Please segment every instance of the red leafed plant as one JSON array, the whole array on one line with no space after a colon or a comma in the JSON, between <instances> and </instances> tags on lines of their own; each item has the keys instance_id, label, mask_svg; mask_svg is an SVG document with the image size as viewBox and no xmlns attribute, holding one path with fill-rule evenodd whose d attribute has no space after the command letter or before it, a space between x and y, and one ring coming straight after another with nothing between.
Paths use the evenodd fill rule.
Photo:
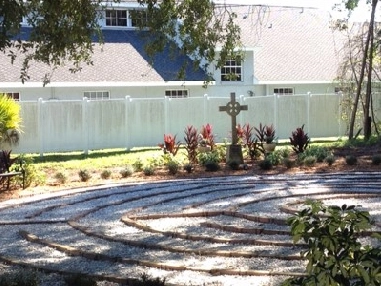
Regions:
<instances>
[{"instance_id":1,"label":"red leafed plant","mask_svg":"<svg viewBox=\"0 0 381 286\"><path fill-rule=\"evenodd\" d=\"M164 144L158 144L159 147L163 149L164 153L165 154L169 153L173 155L174 156L176 155L179 149L181 144L178 140L178 142L176 142L176 136L177 135L173 136L170 134L164 134Z\"/></svg>"},{"instance_id":2,"label":"red leafed plant","mask_svg":"<svg viewBox=\"0 0 381 286\"><path fill-rule=\"evenodd\" d=\"M213 132L212 134L212 127L209 123L207 124L202 126L200 134L199 144L206 145L211 147L211 149L212 151L215 145Z\"/></svg>"},{"instance_id":3,"label":"red leafed plant","mask_svg":"<svg viewBox=\"0 0 381 286\"><path fill-rule=\"evenodd\" d=\"M184 131L185 135L184 139L185 143L185 148L188 154L188 159L190 163L197 163L197 153L198 141L197 130L194 126L190 125L192 126L187 126Z\"/></svg>"},{"instance_id":4,"label":"red leafed plant","mask_svg":"<svg viewBox=\"0 0 381 286\"><path fill-rule=\"evenodd\" d=\"M304 127L304 125L301 126L303 127L298 127L294 132L293 130L291 137L289 138L292 146L292 148L297 154L302 153L306 150L309 144L310 140L310 139L307 133L305 133L303 129Z\"/></svg>"},{"instance_id":5,"label":"red leafed plant","mask_svg":"<svg viewBox=\"0 0 381 286\"><path fill-rule=\"evenodd\" d=\"M254 127L251 127L249 123L245 123L242 128L239 123L236 128L237 130L237 136L241 142L242 145L247 148L249 155L251 159L254 159L260 146L259 147L258 141L255 137L253 133Z\"/></svg>"}]
</instances>

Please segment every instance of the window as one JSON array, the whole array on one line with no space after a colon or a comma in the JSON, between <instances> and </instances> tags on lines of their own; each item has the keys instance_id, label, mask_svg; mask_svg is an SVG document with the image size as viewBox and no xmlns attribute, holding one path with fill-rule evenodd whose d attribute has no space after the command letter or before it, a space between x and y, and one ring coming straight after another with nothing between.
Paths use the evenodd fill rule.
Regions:
<instances>
[{"instance_id":1,"label":"window","mask_svg":"<svg viewBox=\"0 0 381 286\"><path fill-rule=\"evenodd\" d=\"M110 99L110 96L108 91L90 91L88 92L84 92L84 97L88 98L90 100L105 100Z\"/></svg>"},{"instance_id":2,"label":"window","mask_svg":"<svg viewBox=\"0 0 381 286\"><path fill-rule=\"evenodd\" d=\"M129 17L131 20L131 26L134 27L146 27L147 21L147 15L146 11L140 10L130 10L129 13Z\"/></svg>"},{"instance_id":3,"label":"window","mask_svg":"<svg viewBox=\"0 0 381 286\"><path fill-rule=\"evenodd\" d=\"M293 95L294 93L294 89L292 88L274 88L274 94L279 95Z\"/></svg>"},{"instance_id":4,"label":"window","mask_svg":"<svg viewBox=\"0 0 381 286\"><path fill-rule=\"evenodd\" d=\"M183 90L184 89L180 90L167 90L165 91L165 95L166 97L175 98L187 98L188 96L188 90Z\"/></svg>"},{"instance_id":5,"label":"window","mask_svg":"<svg viewBox=\"0 0 381 286\"><path fill-rule=\"evenodd\" d=\"M126 27L127 25L127 10L106 10L106 26L121 26Z\"/></svg>"},{"instance_id":6,"label":"window","mask_svg":"<svg viewBox=\"0 0 381 286\"><path fill-rule=\"evenodd\" d=\"M15 101L19 101L20 100L20 96L19 92L8 92L10 93L5 93L7 96L15 100Z\"/></svg>"},{"instance_id":7,"label":"window","mask_svg":"<svg viewBox=\"0 0 381 286\"><path fill-rule=\"evenodd\" d=\"M221 81L242 81L242 62L240 58L235 59L227 60L221 70Z\"/></svg>"}]
</instances>

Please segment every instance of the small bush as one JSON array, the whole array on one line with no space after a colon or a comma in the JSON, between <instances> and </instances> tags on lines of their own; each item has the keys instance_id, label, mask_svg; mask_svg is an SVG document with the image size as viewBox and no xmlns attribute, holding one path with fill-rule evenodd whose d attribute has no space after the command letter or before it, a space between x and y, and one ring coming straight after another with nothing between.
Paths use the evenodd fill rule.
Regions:
<instances>
[{"instance_id":1,"label":"small bush","mask_svg":"<svg viewBox=\"0 0 381 286\"><path fill-rule=\"evenodd\" d=\"M154 175L155 171L155 167L151 165L147 166L146 165L143 169L143 171L144 175L149 176Z\"/></svg>"},{"instance_id":2,"label":"small bush","mask_svg":"<svg viewBox=\"0 0 381 286\"><path fill-rule=\"evenodd\" d=\"M21 270L13 271L8 273L4 273L0 275L0 285L3 286L36 286L40 285L40 281L39 279L36 271L34 271L26 269L19 269Z\"/></svg>"},{"instance_id":3,"label":"small bush","mask_svg":"<svg viewBox=\"0 0 381 286\"><path fill-rule=\"evenodd\" d=\"M259 162L259 167L263 170L269 170L273 167L272 162L268 159L267 158Z\"/></svg>"},{"instance_id":4,"label":"small bush","mask_svg":"<svg viewBox=\"0 0 381 286\"><path fill-rule=\"evenodd\" d=\"M139 172L143 170L143 163L141 159L137 159L132 165L133 167L135 172Z\"/></svg>"},{"instance_id":5,"label":"small bush","mask_svg":"<svg viewBox=\"0 0 381 286\"><path fill-rule=\"evenodd\" d=\"M67 176L65 174L61 172L57 172L54 176L54 177L59 184L65 184L67 180Z\"/></svg>"},{"instance_id":6,"label":"small bush","mask_svg":"<svg viewBox=\"0 0 381 286\"><path fill-rule=\"evenodd\" d=\"M357 157L353 155L349 155L345 157L345 160L348 165L353 165L357 164Z\"/></svg>"},{"instance_id":7,"label":"small bush","mask_svg":"<svg viewBox=\"0 0 381 286\"><path fill-rule=\"evenodd\" d=\"M148 275L144 273L140 277L140 281L134 282L133 286L165 286L165 278L163 279L157 278L153 278Z\"/></svg>"},{"instance_id":8,"label":"small bush","mask_svg":"<svg viewBox=\"0 0 381 286\"><path fill-rule=\"evenodd\" d=\"M134 169L132 165L127 165L124 169L120 171L120 173L123 179L124 178L131 176L134 172Z\"/></svg>"},{"instance_id":9,"label":"small bush","mask_svg":"<svg viewBox=\"0 0 381 286\"><path fill-rule=\"evenodd\" d=\"M169 173L172 175L178 174L177 173L179 169L180 165L177 161L171 160L173 161L169 161L166 165L167 168Z\"/></svg>"},{"instance_id":10,"label":"small bush","mask_svg":"<svg viewBox=\"0 0 381 286\"><path fill-rule=\"evenodd\" d=\"M190 163L186 163L183 167L183 168L187 173L191 173L192 172L194 168L192 164Z\"/></svg>"},{"instance_id":11,"label":"small bush","mask_svg":"<svg viewBox=\"0 0 381 286\"><path fill-rule=\"evenodd\" d=\"M209 161L204 164L204 166L206 171L213 171L211 172L218 171L220 168L220 166L218 162L210 161Z\"/></svg>"},{"instance_id":12,"label":"small bush","mask_svg":"<svg viewBox=\"0 0 381 286\"><path fill-rule=\"evenodd\" d=\"M317 161L317 158L314 156L308 156L304 158L303 162L306 166L311 167L315 165Z\"/></svg>"},{"instance_id":13,"label":"small bush","mask_svg":"<svg viewBox=\"0 0 381 286\"><path fill-rule=\"evenodd\" d=\"M325 159L325 162L330 166L334 163L336 159L335 159L334 155L330 154L332 155L328 155Z\"/></svg>"},{"instance_id":14,"label":"small bush","mask_svg":"<svg viewBox=\"0 0 381 286\"><path fill-rule=\"evenodd\" d=\"M284 158L283 162L287 169L290 169L294 167L295 165L295 161L289 158Z\"/></svg>"},{"instance_id":15,"label":"small bush","mask_svg":"<svg viewBox=\"0 0 381 286\"><path fill-rule=\"evenodd\" d=\"M90 277L84 276L81 274L71 274L73 275L68 275L64 277L64 279L65 283L69 286L75 285L88 286L95 286L97 285L96 280Z\"/></svg>"},{"instance_id":16,"label":"small bush","mask_svg":"<svg viewBox=\"0 0 381 286\"><path fill-rule=\"evenodd\" d=\"M372 156L372 157L371 161L373 165L380 165L381 163L381 155L376 155Z\"/></svg>"},{"instance_id":17,"label":"small bush","mask_svg":"<svg viewBox=\"0 0 381 286\"><path fill-rule=\"evenodd\" d=\"M78 174L79 175L80 179L82 182L86 182L90 180L91 179L91 175L89 171L84 169L85 170L80 170Z\"/></svg>"},{"instance_id":18,"label":"small bush","mask_svg":"<svg viewBox=\"0 0 381 286\"><path fill-rule=\"evenodd\" d=\"M111 172L110 170L103 170L101 173L101 178L104 179L108 179L110 178L112 173Z\"/></svg>"},{"instance_id":19,"label":"small bush","mask_svg":"<svg viewBox=\"0 0 381 286\"><path fill-rule=\"evenodd\" d=\"M274 167L275 166L279 165L282 161L283 155L282 157L282 152L277 150L276 151L269 153L266 157L271 163Z\"/></svg>"},{"instance_id":20,"label":"small bush","mask_svg":"<svg viewBox=\"0 0 381 286\"><path fill-rule=\"evenodd\" d=\"M201 165L204 166L208 163L219 163L220 161L220 154L216 151L210 151L212 152L207 152L198 154L198 160Z\"/></svg>"},{"instance_id":21,"label":"small bush","mask_svg":"<svg viewBox=\"0 0 381 286\"><path fill-rule=\"evenodd\" d=\"M311 146L307 149L306 149L304 153L300 154L301 156L302 154L306 157L310 156L314 156L316 159L316 161L320 163L324 161L327 156L330 155L330 150L329 152L328 148L321 146Z\"/></svg>"}]
</instances>

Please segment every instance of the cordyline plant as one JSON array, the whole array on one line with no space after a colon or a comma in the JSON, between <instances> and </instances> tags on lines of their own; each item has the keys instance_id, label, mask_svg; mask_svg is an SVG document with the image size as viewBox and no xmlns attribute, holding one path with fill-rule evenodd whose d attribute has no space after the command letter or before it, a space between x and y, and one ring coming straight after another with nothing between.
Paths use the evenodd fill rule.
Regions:
<instances>
[{"instance_id":1,"label":"cordyline plant","mask_svg":"<svg viewBox=\"0 0 381 286\"><path fill-rule=\"evenodd\" d=\"M304 125L301 126L303 127L298 127L294 132L293 130L291 137L289 138L292 146L292 149L298 154L303 153L307 148L310 142L310 139L307 133L305 133L303 129L304 127Z\"/></svg>"},{"instance_id":2,"label":"cordyline plant","mask_svg":"<svg viewBox=\"0 0 381 286\"><path fill-rule=\"evenodd\" d=\"M197 130L194 126L190 125L192 126L187 126L184 131L185 135L184 139L185 143L185 148L188 154L188 159L190 163L197 163L197 155L198 139L198 135Z\"/></svg>"},{"instance_id":3,"label":"cordyline plant","mask_svg":"<svg viewBox=\"0 0 381 286\"><path fill-rule=\"evenodd\" d=\"M259 151L259 147L258 140L254 138L253 131L254 127L252 127L247 123L243 125L243 128L239 123L236 127L237 132L237 136L243 147L247 148L249 155L252 160L255 158L257 151Z\"/></svg>"},{"instance_id":4,"label":"cordyline plant","mask_svg":"<svg viewBox=\"0 0 381 286\"><path fill-rule=\"evenodd\" d=\"M211 150L213 150L215 145L214 138L214 136L212 132L212 127L209 123L207 124L202 126L200 133L199 144L203 144L211 147Z\"/></svg>"},{"instance_id":5,"label":"cordyline plant","mask_svg":"<svg viewBox=\"0 0 381 286\"><path fill-rule=\"evenodd\" d=\"M164 152L164 154L171 154L174 156L176 155L180 147L181 143L180 141L176 142L176 136L177 135L173 136L170 134L164 134L164 144L158 144L158 145Z\"/></svg>"}]
</instances>

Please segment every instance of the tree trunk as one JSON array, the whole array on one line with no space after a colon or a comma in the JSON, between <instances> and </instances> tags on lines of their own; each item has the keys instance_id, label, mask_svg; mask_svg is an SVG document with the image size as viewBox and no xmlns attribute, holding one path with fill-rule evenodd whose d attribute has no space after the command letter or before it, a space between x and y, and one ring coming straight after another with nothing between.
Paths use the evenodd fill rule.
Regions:
<instances>
[{"instance_id":1,"label":"tree trunk","mask_svg":"<svg viewBox=\"0 0 381 286\"><path fill-rule=\"evenodd\" d=\"M378 0L372 0L372 5L371 18L365 46L360 75L359 80L357 84L356 93L355 99L353 105L353 109L351 113L351 117L349 129L349 139L353 139L355 122L357 110L362 88L363 83L365 74L365 70L369 53L369 48L371 40L371 36L373 33L374 20L374 16ZM369 112L369 103L367 108L365 103L364 110L367 109L367 115L366 117L364 113L364 132L367 132L368 128Z\"/></svg>"}]
</instances>

